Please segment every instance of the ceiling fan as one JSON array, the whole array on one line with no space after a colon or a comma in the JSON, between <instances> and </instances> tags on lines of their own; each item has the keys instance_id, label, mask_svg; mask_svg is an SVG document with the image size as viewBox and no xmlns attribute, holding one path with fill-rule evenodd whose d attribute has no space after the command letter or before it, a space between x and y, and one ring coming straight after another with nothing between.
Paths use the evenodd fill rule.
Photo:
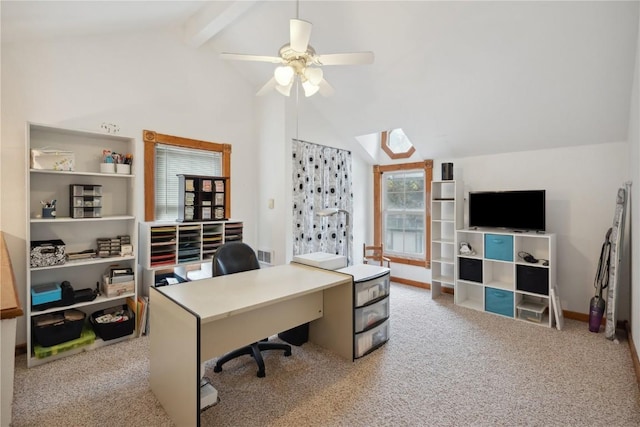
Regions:
<instances>
[{"instance_id":1,"label":"ceiling fan","mask_svg":"<svg viewBox=\"0 0 640 427\"><path fill-rule=\"evenodd\" d=\"M321 66L338 65L361 65L373 63L374 57L373 52L338 53L332 54L318 54L309 43L312 27L310 22L297 19L290 19L290 41L279 49L279 56L267 56L232 53L220 53L223 59L268 62L280 65L274 70L274 75L256 94L263 95L274 88L283 95L289 96L293 85L298 80L302 85L305 96L309 97L318 92L324 96L330 96L334 90L324 78Z\"/></svg>"}]
</instances>

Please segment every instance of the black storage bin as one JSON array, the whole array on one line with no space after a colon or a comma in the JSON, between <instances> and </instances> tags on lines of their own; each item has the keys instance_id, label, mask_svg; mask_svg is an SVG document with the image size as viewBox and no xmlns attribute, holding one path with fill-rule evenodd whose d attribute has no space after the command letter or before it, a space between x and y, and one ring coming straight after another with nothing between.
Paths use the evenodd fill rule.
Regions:
<instances>
[{"instance_id":1,"label":"black storage bin","mask_svg":"<svg viewBox=\"0 0 640 427\"><path fill-rule=\"evenodd\" d=\"M482 260L476 259L463 258L459 258L459 279L462 280L471 281L475 282L482 283Z\"/></svg>"},{"instance_id":2,"label":"black storage bin","mask_svg":"<svg viewBox=\"0 0 640 427\"><path fill-rule=\"evenodd\" d=\"M304 324L280 333L278 335L279 338L288 343L292 345L300 346L308 341L309 327L309 323Z\"/></svg>"},{"instance_id":3,"label":"black storage bin","mask_svg":"<svg viewBox=\"0 0 640 427\"><path fill-rule=\"evenodd\" d=\"M94 330L99 337L105 341L118 338L132 334L135 328L135 315L126 304L125 305L113 307L95 312L91 315L90 319ZM99 322L102 316L106 316L110 321L103 323Z\"/></svg>"},{"instance_id":4,"label":"black storage bin","mask_svg":"<svg viewBox=\"0 0 640 427\"><path fill-rule=\"evenodd\" d=\"M36 342L44 347L49 347L79 338L87 315L83 312L78 310L66 310L59 312L46 314L33 317L33 334Z\"/></svg>"},{"instance_id":5,"label":"black storage bin","mask_svg":"<svg viewBox=\"0 0 640 427\"><path fill-rule=\"evenodd\" d=\"M516 278L516 289L518 290L535 293L543 295L548 295L549 291L549 276L547 268L527 266L523 265L517 265Z\"/></svg>"}]
</instances>

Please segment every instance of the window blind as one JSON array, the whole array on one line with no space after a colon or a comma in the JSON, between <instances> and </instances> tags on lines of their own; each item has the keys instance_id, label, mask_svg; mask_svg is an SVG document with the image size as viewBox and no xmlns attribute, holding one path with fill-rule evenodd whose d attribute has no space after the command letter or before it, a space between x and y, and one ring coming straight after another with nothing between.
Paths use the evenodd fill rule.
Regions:
<instances>
[{"instance_id":1,"label":"window blind","mask_svg":"<svg viewBox=\"0 0 640 427\"><path fill-rule=\"evenodd\" d=\"M217 176L222 175L222 153L218 152L186 148L157 144L155 158L155 220L175 220L178 215L178 201L179 195L177 174Z\"/></svg>"}]
</instances>

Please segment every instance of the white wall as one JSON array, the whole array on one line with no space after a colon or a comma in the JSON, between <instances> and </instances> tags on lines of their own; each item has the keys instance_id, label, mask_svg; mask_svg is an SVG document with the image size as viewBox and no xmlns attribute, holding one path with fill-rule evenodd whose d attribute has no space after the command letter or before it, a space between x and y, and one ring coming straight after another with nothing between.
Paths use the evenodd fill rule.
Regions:
<instances>
[{"instance_id":1,"label":"white wall","mask_svg":"<svg viewBox=\"0 0 640 427\"><path fill-rule=\"evenodd\" d=\"M254 92L229 66L210 51L195 49L182 44L177 34L154 32L111 37L87 37L53 41L2 45L2 102L1 189L0 226L7 234L7 242L18 283L26 283L25 207L24 178L26 172L25 121L98 131L102 122L119 124L122 135L133 136L138 140L135 162L139 197L137 207L139 218L143 219L142 130L147 129L167 134L232 144L232 217L245 221L244 239L253 246L257 240L257 183L259 158L255 150ZM25 320L24 316L18 320L17 343L25 343ZM24 289L20 289L20 299L23 304L28 304Z\"/></svg>"},{"instance_id":2,"label":"white wall","mask_svg":"<svg viewBox=\"0 0 640 427\"><path fill-rule=\"evenodd\" d=\"M640 97L640 30L636 47L636 59L629 120L629 130L630 152L629 161L632 173L631 178L633 182L631 193L631 257L632 261L631 282L631 315L630 319L632 335L636 349L637 354L640 354L640 230L638 218L640 210ZM640 16L639 18L639 29L640 27Z\"/></svg>"},{"instance_id":3,"label":"white wall","mask_svg":"<svg viewBox=\"0 0 640 427\"><path fill-rule=\"evenodd\" d=\"M286 99L281 96L264 96L259 99L257 111L257 122L259 130L257 138L258 144L257 155L259 159L258 165L259 169L257 186L259 196L258 209L258 237L256 249L274 252L273 264L283 264L289 259L286 255L287 251L283 238L288 232L286 219L289 214L290 209L287 202L286 165L290 158L286 151L286 120L285 107ZM269 200L273 200L273 208L269 207Z\"/></svg>"}]
</instances>

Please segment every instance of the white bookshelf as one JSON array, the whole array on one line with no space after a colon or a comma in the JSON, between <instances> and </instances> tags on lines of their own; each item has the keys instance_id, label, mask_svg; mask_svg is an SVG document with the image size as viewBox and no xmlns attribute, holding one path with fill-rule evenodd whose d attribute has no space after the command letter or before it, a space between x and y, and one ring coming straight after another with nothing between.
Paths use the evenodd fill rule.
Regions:
<instances>
[{"instance_id":1,"label":"white bookshelf","mask_svg":"<svg viewBox=\"0 0 640 427\"><path fill-rule=\"evenodd\" d=\"M28 366L30 367L133 337L136 333L116 339L104 341L97 337L93 343L39 359L35 356L32 323L34 316L73 309L85 312L87 323L91 313L111 307L126 304L126 297L137 298L137 284L132 292L111 298L100 295L95 300L82 302L67 306L34 311L31 302L31 290L32 286L69 281L74 290L89 288L93 289L101 282L106 269L113 264L131 268L136 272L137 260L137 223L135 213L135 174L99 173L103 149L123 154L134 153L136 140L132 137L32 123L28 122L26 128L27 151L26 158L29 172L26 177L26 211L28 215L26 231L27 248L26 259L26 317ZM32 267L30 261L31 241L63 240L66 253L97 249L97 238L113 238L128 235L133 248L133 255L75 260L56 265ZM101 217L92 218L72 218L70 203L70 185L102 185ZM32 167L31 154L32 149L54 149L73 153L75 168L71 171L42 170ZM42 200L56 200L56 218L42 218Z\"/></svg>"}]
</instances>

